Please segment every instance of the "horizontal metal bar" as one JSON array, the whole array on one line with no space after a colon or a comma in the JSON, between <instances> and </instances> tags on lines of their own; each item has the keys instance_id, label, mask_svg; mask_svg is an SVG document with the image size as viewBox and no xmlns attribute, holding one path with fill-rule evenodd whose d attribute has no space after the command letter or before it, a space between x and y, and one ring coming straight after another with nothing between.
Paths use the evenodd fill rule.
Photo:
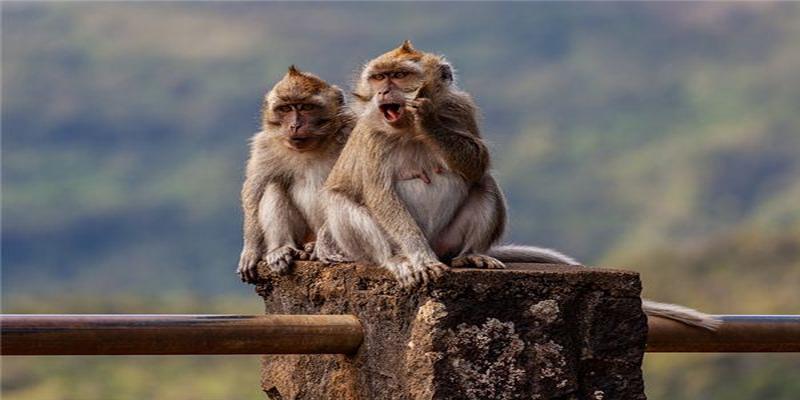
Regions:
<instances>
[{"instance_id":1,"label":"horizontal metal bar","mask_svg":"<svg viewBox=\"0 0 800 400\"><path fill-rule=\"evenodd\" d=\"M40 315L0 315L0 355L129 355L210 354L346 354L355 352L363 339L362 327L357 318L351 315L269 315L261 316L239 315ZM649 317L647 352L800 352L800 315L720 315L723 324L714 332L688 326L675 321L659 317Z\"/></svg>"},{"instance_id":2,"label":"horizontal metal bar","mask_svg":"<svg viewBox=\"0 0 800 400\"><path fill-rule=\"evenodd\" d=\"M800 315L717 315L722 321L721 326L713 332L698 328L688 326L678 322L660 317L648 317L649 330L646 351L651 352L800 352Z\"/></svg>"},{"instance_id":3,"label":"horizontal metal bar","mask_svg":"<svg viewBox=\"0 0 800 400\"><path fill-rule=\"evenodd\" d=\"M33 315L16 314L0 316L0 355L141 355L208 354L346 354L355 352L363 339L362 327L357 318L351 315L134 315Z\"/></svg>"}]
</instances>

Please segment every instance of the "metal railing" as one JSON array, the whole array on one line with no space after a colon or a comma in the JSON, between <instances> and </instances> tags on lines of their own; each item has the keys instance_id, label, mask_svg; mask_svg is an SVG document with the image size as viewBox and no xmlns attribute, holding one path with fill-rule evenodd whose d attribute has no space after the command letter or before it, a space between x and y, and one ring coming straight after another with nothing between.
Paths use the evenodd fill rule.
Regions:
<instances>
[{"instance_id":1,"label":"metal railing","mask_svg":"<svg viewBox=\"0 0 800 400\"><path fill-rule=\"evenodd\" d=\"M146 355L209 354L346 354L355 352L363 339L361 324L354 315L159 315L33 315L17 314L0 316L0 355Z\"/></svg>"},{"instance_id":2,"label":"metal railing","mask_svg":"<svg viewBox=\"0 0 800 400\"><path fill-rule=\"evenodd\" d=\"M357 350L363 339L362 325L354 315L124 315L33 315L17 314L0 316L0 354L5 356L16 355L156 355L195 354L349 354ZM800 315L721 315L722 325L714 332L687 326L674 321L658 317L650 317L648 321L649 330L646 352L800 352Z\"/></svg>"},{"instance_id":3,"label":"metal railing","mask_svg":"<svg viewBox=\"0 0 800 400\"><path fill-rule=\"evenodd\" d=\"M711 331L690 327L672 320L659 317L648 317L648 323L649 328L646 351L651 352L800 352L800 315L717 315L723 322L716 331Z\"/></svg>"}]
</instances>

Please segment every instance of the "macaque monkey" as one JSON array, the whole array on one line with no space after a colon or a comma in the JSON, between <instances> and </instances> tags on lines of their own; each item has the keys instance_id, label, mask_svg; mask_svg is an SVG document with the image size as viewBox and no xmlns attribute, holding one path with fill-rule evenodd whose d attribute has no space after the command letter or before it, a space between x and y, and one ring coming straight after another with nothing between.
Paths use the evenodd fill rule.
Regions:
<instances>
[{"instance_id":1,"label":"macaque monkey","mask_svg":"<svg viewBox=\"0 0 800 400\"><path fill-rule=\"evenodd\" d=\"M338 88L309 73L300 71L292 65L285 76L266 94L262 108L262 130L251 139L250 156L246 168L246 177L241 194L244 217L244 242L237 271L243 281L254 282L257 278L257 264L263 260L272 271L284 273L294 260L310 258L306 246L324 222L324 212L320 199L319 192L345 143L354 121L346 107L343 92Z\"/></svg>"},{"instance_id":2,"label":"macaque monkey","mask_svg":"<svg viewBox=\"0 0 800 400\"><path fill-rule=\"evenodd\" d=\"M503 262L540 262L564 264L579 264L574 260L556 251L526 246L495 246L506 225L506 206L502 192L489 170L489 154L480 134L476 117L477 109L470 96L456 87L452 67L442 56L420 51L406 41L399 47L368 62L360 74L353 94L355 101L352 107L358 118L350 137L325 184L326 223L320 231L315 254L323 261L364 261L376 263L392 272L403 286L414 286L442 275L448 268L447 263L454 267L505 268ZM714 324L710 316L683 307L644 301L645 311L694 325L708 327Z\"/></svg>"},{"instance_id":3,"label":"macaque monkey","mask_svg":"<svg viewBox=\"0 0 800 400\"><path fill-rule=\"evenodd\" d=\"M489 153L481 138L476 117L477 109L470 96L455 86L452 66L441 56L418 51L407 40L403 45L369 62L363 69L353 94L358 120L350 138L325 185L327 223L320 235L316 254L324 261L352 260L374 262L390 270L403 285L412 286L436 277L448 269L446 262L455 267L504 268L503 262L492 256L492 246L503 234L506 222L506 205L501 191L489 170ZM522 258L529 262L575 263L571 259L556 252L532 247L508 246L494 249L497 255Z\"/></svg>"}]
</instances>

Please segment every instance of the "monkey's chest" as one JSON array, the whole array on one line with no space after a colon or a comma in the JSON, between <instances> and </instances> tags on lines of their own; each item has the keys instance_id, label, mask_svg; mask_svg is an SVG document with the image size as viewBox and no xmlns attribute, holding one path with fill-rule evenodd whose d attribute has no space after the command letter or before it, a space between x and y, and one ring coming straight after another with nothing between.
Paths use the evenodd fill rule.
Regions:
<instances>
[{"instance_id":1,"label":"monkey's chest","mask_svg":"<svg viewBox=\"0 0 800 400\"><path fill-rule=\"evenodd\" d=\"M397 191L415 220L429 239L441 232L453 218L458 210L465 200L468 192L466 184L461 177L449 171L429 174L430 183L422 179L413 179L397 181L395 185Z\"/></svg>"},{"instance_id":2,"label":"monkey's chest","mask_svg":"<svg viewBox=\"0 0 800 400\"><path fill-rule=\"evenodd\" d=\"M310 229L314 232L321 226L324 221L324 214L323 205L321 200L320 191L324 183L325 175L321 173L312 173L316 171L310 171L310 173L297 180L293 186L291 192L291 200L307 222Z\"/></svg>"}]
</instances>

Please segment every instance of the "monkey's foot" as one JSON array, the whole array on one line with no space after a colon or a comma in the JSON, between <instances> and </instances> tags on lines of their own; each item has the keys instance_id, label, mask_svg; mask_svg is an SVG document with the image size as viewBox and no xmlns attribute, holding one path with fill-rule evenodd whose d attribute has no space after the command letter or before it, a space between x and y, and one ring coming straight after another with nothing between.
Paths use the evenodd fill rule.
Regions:
<instances>
[{"instance_id":1,"label":"monkey's foot","mask_svg":"<svg viewBox=\"0 0 800 400\"><path fill-rule=\"evenodd\" d=\"M316 257L314 253L315 247L316 242L307 242L303 247L303 249L298 251L297 255L297 259L305 261L308 260L316 260Z\"/></svg>"},{"instance_id":2,"label":"monkey's foot","mask_svg":"<svg viewBox=\"0 0 800 400\"><path fill-rule=\"evenodd\" d=\"M335 244L333 244L332 240L327 240L323 239L315 243L315 247L313 250L312 259L320 261L324 263L333 264L346 263L354 261L343 255Z\"/></svg>"},{"instance_id":3,"label":"monkey's foot","mask_svg":"<svg viewBox=\"0 0 800 400\"><path fill-rule=\"evenodd\" d=\"M315 251L312 257L316 260L329 264L336 264L352 262L354 261L341 254L337 252L327 252Z\"/></svg>"},{"instance_id":4,"label":"monkey's foot","mask_svg":"<svg viewBox=\"0 0 800 400\"><path fill-rule=\"evenodd\" d=\"M449 270L448 266L436 260L430 260L418 262L411 262L405 257L394 257L384 265L395 277L402 287L409 288L418 286L421 284L425 284L442 276L445 272Z\"/></svg>"},{"instance_id":5,"label":"monkey's foot","mask_svg":"<svg viewBox=\"0 0 800 400\"><path fill-rule=\"evenodd\" d=\"M283 273L287 272L292 263L293 260L297 258L300 251L291 246L283 246L266 254L264 261L270 270L277 273Z\"/></svg>"},{"instance_id":6,"label":"monkey's foot","mask_svg":"<svg viewBox=\"0 0 800 400\"><path fill-rule=\"evenodd\" d=\"M505 265L502 262L495 258L487 255L475 254L470 254L452 259L451 266L455 268L470 268L493 269L505 269Z\"/></svg>"}]
</instances>

